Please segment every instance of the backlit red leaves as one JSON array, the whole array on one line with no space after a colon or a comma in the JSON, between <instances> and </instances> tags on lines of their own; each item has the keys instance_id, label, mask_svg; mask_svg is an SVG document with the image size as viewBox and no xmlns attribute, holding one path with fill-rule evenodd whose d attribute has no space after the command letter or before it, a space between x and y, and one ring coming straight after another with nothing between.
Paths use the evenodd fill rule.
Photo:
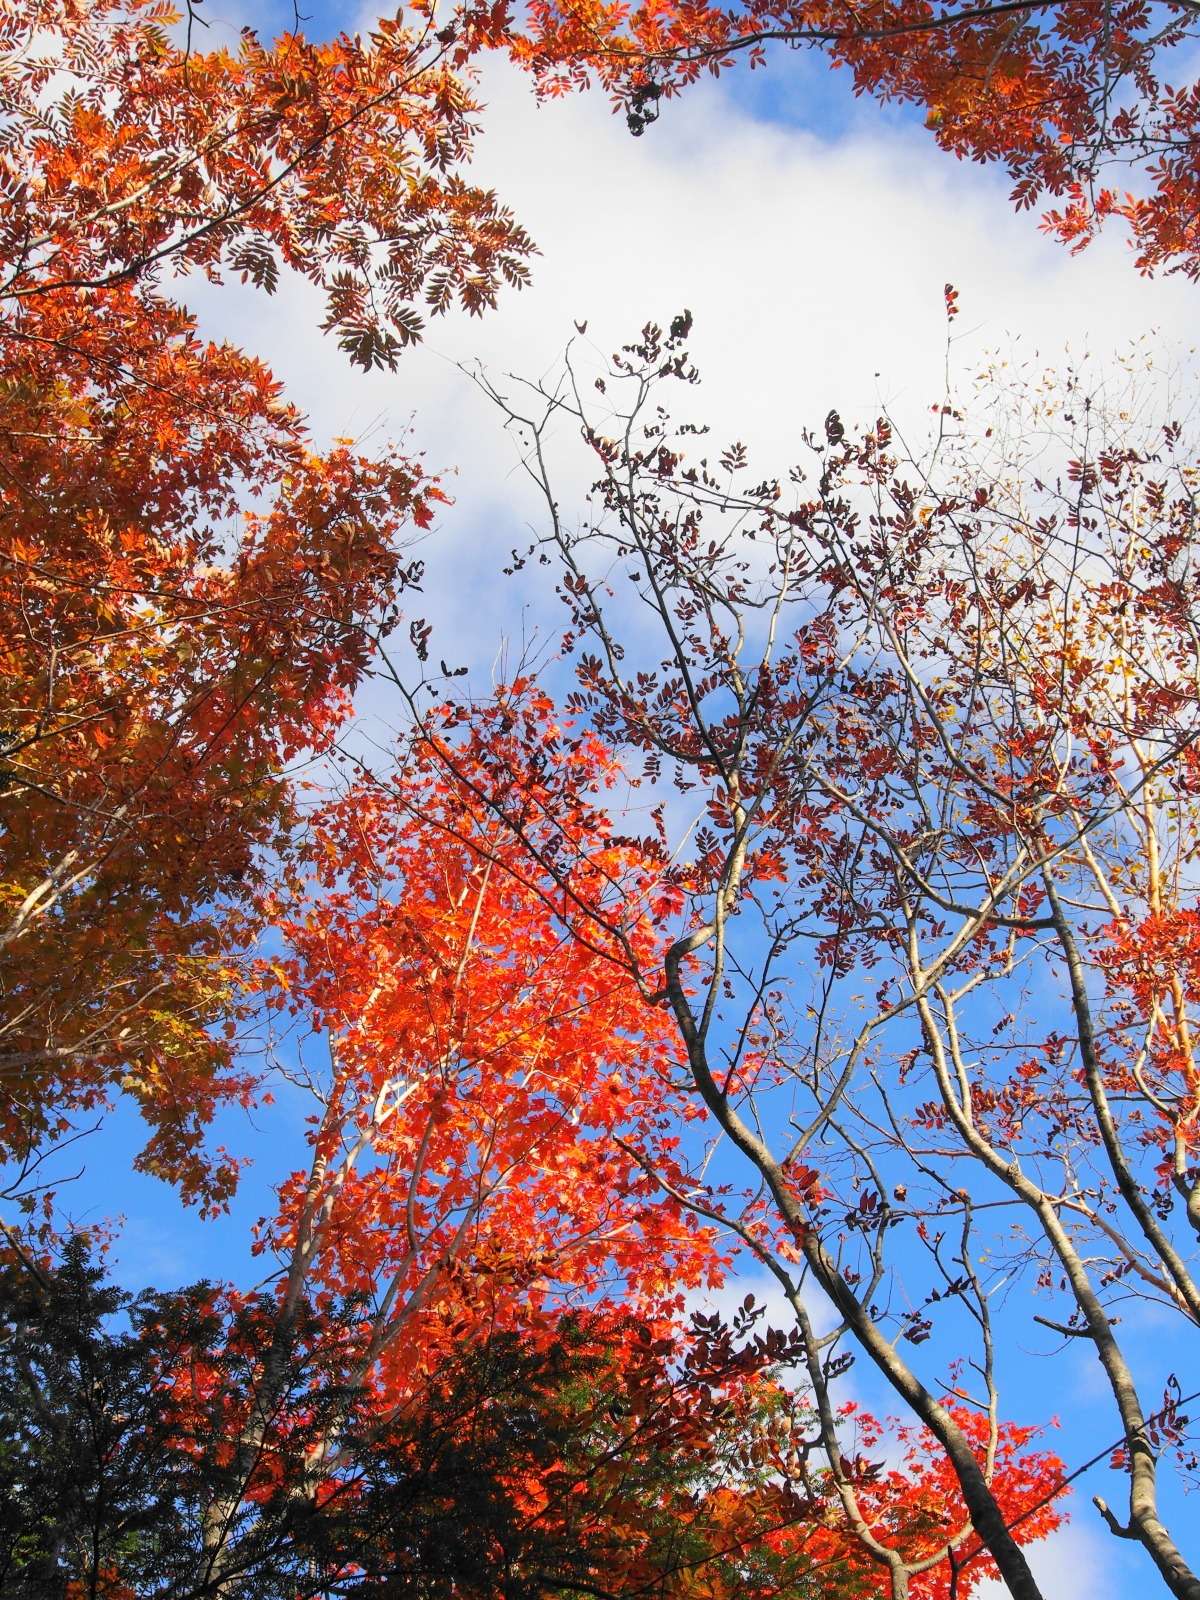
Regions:
<instances>
[{"instance_id":1,"label":"backlit red leaves","mask_svg":"<svg viewBox=\"0 0 1200 1600\"><path fill-rule=\"evenodd\" d=\"M291 954L262 970L276 1006L290 1009L327 1040L332 1070L311 1136L313 1163L285 1183L269 1242L307 1278L342 1293L389 1285L390 1309L377 1330L386 1383L395 1383L441 1341L475 1327L531 1319L567 1298L622 1294L652 1315L678 1311L682 1291L719 1270L722 1250L694 1218L667 1201L644 1167L680 1181L666 1110L675 1057L664 1013L648 1006L615 955L619 938L646 944L658 937L636 909L639 880L647 901L655 897L656 866L608 840L594 797L611 765L598 748L553 754L554 728L534 696L505 702L510 719L528 719L541 735L545 793L567 781L574 803L555 807L556 829L588 829L588 850L565 897L531 847L500 827L471 785L478 754L452 741L420 744L393 785L364 781L313 819L309 835L310 895L279 923ZM601 906L618 882L630 892L608 949L604 935L571 938L568 925L580 906ZM510 797L528 809L530 841L546 824L535 789Z\"/></svg>"}]
</instances>

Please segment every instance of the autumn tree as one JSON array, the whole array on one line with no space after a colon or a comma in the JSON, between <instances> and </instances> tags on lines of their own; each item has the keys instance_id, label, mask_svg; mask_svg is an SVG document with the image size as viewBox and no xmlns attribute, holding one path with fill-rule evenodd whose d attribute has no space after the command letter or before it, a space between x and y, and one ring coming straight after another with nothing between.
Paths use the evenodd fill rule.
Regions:
<instances>
[{"instance_id":1,"label":"autumn tree","mask_svg":"<svg viewBox=\"0 0 1200 1600\"><path fill-rule=\"evenodd\" d=\"M519 286L531 244L493 196L463 182L475 108L457 71L475 46L423 15L317 46L289 33L268 47L247 29L236 50L206 49L166 4L47 3L0 6L5 126L0 159L0 555L4 868L0 893L0 1143L8 1157L26 1161L119 1089L134 1097L153 1132L142 1163L212 1205L228 1197L237 1161L202 1155L202 1131L219 1100L251 1092L244 1058L233 1064L243 978L237 955L253 931L251 890L265 853L281 849L295 814L287 765L330 744L379 632L395 624L397 598L421 570L403 551L413 529L427 526L438 492L415 462L343 443L319 453L267 370L235 350L206 343L167 287L172 274L238 275L271 292L283 270L307 276L326 293L328 327L358 364L390 364L422 328L417 306L486 308L503 280Z\"/></svg>"},{"instance_id":2,"label":"autumn tree","mask_svg":"<svg viewBox=\"0 0 1200 1600\"><path fill-rule=\"evenodd\" d=\"M21 378L9 372L5 406L4 561L4 903L0 961L3 1144L10 1152L41 1138L118 1086L136 1099L154 1132L146 1164L193 1187L203 1181L191 1164L214 1101L245 1082L211 1024L238 1016L237 921L220 902L250 889L259 870L257 853L284 837L294 803L284 776L287 761L327 742L346 711L376 628L420 570L401 552L414 524L427 522L433 487L399 456L368 457L346 445L318 456L266 372L236 351L204 348L181 316L171 326L128 330L137 379L105 366L89 371L86 350L29 349Z\"/></svg>"},{"instance_id":3,"label":"autumn tree","mask_svg":"<svg viewBox=\"0 0 1200 1600\"><path fill-rule=\"evenodd\" d=\"M1097 1502L1111 1532L1141 1544L1169 1593L1194 1597L1199 1584L1157 1504L1161 1458L1189 1449L1177 1362L1122 1331L1122 1308L1146 1298L1187 1332L1195 1325L1194 820L1200 676L1194 578L1194 459L1177 424L1151 429L1101 409L1080 379L1001 392L978 434L948 405L930 458L906 461L886 420L855 437L832 412L786 481L754 471L742 446L695 445L693 424L673 422L662 389L692 385L686 314L620 352L589 394L570 359L561 380L499 394L549 511L538 553L557 562L578 686L565 702L579 739L601 738L640 770L654 827L638 843L687 907L662 925L662 958L647 966L624 936L620 898L579 927L615 939L649 1012L671 1016L687 1065L685 1095L750 1171L744 1190L704 1166L679 1179L642 1153L665 1198L728 1232L781 1283L806 1346L806 1371L828 1435L836 1439L836 1381L851 1350L865 1356L939 1442L971 1517L944 1557L969 1566L986 1547L1014 1596L1039 1594L992 1478L1011 1339L1093 1351L1112 1399L1113 1449L1129 1498L1123 1514ZM529 761L479 714L468 757L494 818L528 841L565 891L578 853L556 829L562 798L540 796L538 842L528 828ZM570 414L601 473L582 521L569 521L553 489L548 437ZM876 1558L900 1596L913 1578L903 1556L874 1530ZM1001 1281L1032 1292L1032 1324L992 1302ZM661 632L632 626L623 595L641 600ZM841 1319L835 1335L821 1336L814 1315L824 1299ZM947 1396L984 1427L980 1439Z\"/></svg>"},{"instance_id":4,"label":"autumn tree","mask_svg":"<svg viewBox=\"0 0 1200 1600\"><path fill-rule=\"evenodd\" d=\"M912 4L891 0L864 5L787 0L758 0L752 4L604 4L589 0L534 0L514 53L534 72L544 93L556 94L595 80L614 95L636 135L658 118L664 103L705 75L719 75L744 57L751 68L767 66L781 50L816 49L849 73L855 93L920 110L939 147L959 158L1002 165L1014 184L1010 195L1018 210L1047 205L1043 227L1075 250L1088 243L1109 217L1125 222L1140 270L1199 274L1200 98L1188 63L1195 47L1197 12L1192 0L1114 6L1104 0L987 0L982 4Z\"/></svg>"},{"instance_id":5,"label":"autumn tree","mask_svg":"<svg viewBox=\"0 0 1200 1600\"><path fill-rule=\"evenodd\" d=\"M670 1031L640 1005L636 987L603 938L570 939L550 899L556 888L535 853L497 827L467 784L447 775L435 750L418 750L381 781L366 773L311 817L296 887L269 907L286 948L262 968L263 1001L294 1029L276 1045L282 1065L311 1103L309 1160L281 1185L277 1215L263 1223L257 1250L278 1262L281 1327L308 1293L365 1294L375 1309L359 1356L358 1381L378 1386L382 1404L397 1406L430 1354L484 1328L530 1328L571 1298L626 1304L665 1326L679 1314L687 1288L718 1282L724 1255L711 1230L685 1211L659 1205L651 1180L614 1134L633 1135L672 1173L674 1136L661 1129L661 1097L676 1068ZM655 871L640 881L641 857L610 839L597 799L614 770L601 745L574 746L563 770L573 799L560 818L588 859L577 863L573 893L584 906L599 907L618 884L646 896L643 925L626 931L649 954L664 892ZM534 702L510 735L551 773L560 770L559 739Z\"/></svg>"}]
</instances>

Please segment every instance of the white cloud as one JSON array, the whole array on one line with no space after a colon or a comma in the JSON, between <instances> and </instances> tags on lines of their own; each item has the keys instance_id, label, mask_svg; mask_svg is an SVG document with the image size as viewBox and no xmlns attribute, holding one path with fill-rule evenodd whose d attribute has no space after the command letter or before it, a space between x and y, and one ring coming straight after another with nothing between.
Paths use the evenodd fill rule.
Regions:
<instances>
[{"instance_id":1,"label":"white cloud","mask_svg":"<svg viewBox=\"0 0 1200 1600\"><path fill-rule=\"evenodd\" d=\"M719 1287L693 1291L687 1297L688 1310L710 1314L717 1311L726 1321L732 1321L747 1295L752 1295L757 1306L763 1308L765 1315L759 1326L789 1330L794 1324L794 1315L780 1282L761 1267L729 1276ZM821 1316L814 1302L813 1315Z\"/></svg>"},{"instance_id":2,"label":"white cloud","mask_svg":"<svg viewBox=\"0 0 1200 1600\"><path fill-rule=\"evenodd\" d=\"M651 316L662 318L689 304L699 319L694 346L707 377L705 405L767 447L789 448L802 424L820 419L831 404L853 413L873 410L879 397L918 409L939 396L943 361L943 283L956 283L964 309L960 327L975 326L983 343L1019 333L1022 347L1054 354L1067 345L1103 349L1154 323L1170 336L1188 330L1195 290L1178 280L1143 281L1116 237L1074 259L1039 233L1034 216L1016 216L996 175L952 163L921 134L880 123L832 145L804 132L753 121L716 87L701 87L671 106L644 138L634 141L598 94L535 105L525 79L496 66L486 76L484 125L472 176L496 187L543 248L534 286L480 321L451 317L432 324L427 346L405 357L400 373L365 379L349 370L332 344L311 332L310 310L293 292L247 305L240 333L269 354L320 426L336 432L383 414L394 426L415 412L432 455L472 466L492 440L478 437L476 403L451 363L478 356L490 366L535 374L555 360L578 317L603 350Z\"/></svg>"},{"instance_id":3,"label":"white cloud","mask_svg":"<svg viewBox=\"0 0 1200 1600\"><path fill-rule=\"evenodd\" d=\"M1043 1594L1056 1600L1117 1600L1124 1564L1114 1559L1113 1540L1105 1532L1076 1523L1071 1523L1026 1549L1027 1559ZM997 1580L987 1579L974 1591L974 1600L1005 1600L1010 1591Z\"/></svg>"},{"instance_id":4,"label":"white cloud","mask_svg":"<svg viewBox=\"0 0 1200 1600\"><path fill-rule=\"evenodd\" d=\"M538 375L556 362L576 320L586 320L597 356L631 335L648 316L662 321L687 305L697 316L692 349L706 376L693 408L723 435L744 437L765 469L780 470L799 454L799 432L836 406L849 419L872 419L884 401L907 424L918 428L942 390L945 330L942 284L954 281L963 306L954 361L967 374L981 349L1014 339L1015 356L1060 357L1066 346L1100 354L1152 325L1174 343L1188 331L1196 291L1185 282L1142 280L1116 237L1074 259L1039 233L1035 217L1014 215L997 175L949 161L920 130L898 127L868 108L834 144L797 129L755 121L718 86L701 86L666 108L660 122L635 141L597 93L537 106L524 77L498 65L489 70L474 178L496 187L541 245L534 286L478 322L455 314L432 324L426 345L406 355L397 374L364 375L350 369L333 342L315 332L320 308L310 287L292 282L273 300L231 288L194 291L206 326L266 356L321 434L413 431L432 467L458 466L457 504L428 546L432 590L427 607L459 659L489 670L502 629L515 641L537 621L519 616L520 594L498 578L498 567L538 511L494 410L454 365L479 357L491 371Z\"/></svg>"},{"instance_id":5,"label":"white cloud","mask_svg":"<svg viewBox=\"0 0 1200 1600\"><path fill-rule=\"evenodd\" d=\"M719 1288L692 1292L687 1298L688 1311L717 1312L730 1324L749 1293L765 1314L755 1326L758 1333L773 1327L790 1333L796 1325L794 1313L780 1282L758 1265L731 1274ZM835 1380L831 1392L836 1406L852 1403L879 1419L891 1418L903 1407L852 1341L845 1340L840 1348L856 1357L850 1371ZM803 1301L819 1336L835 1328L839 1319L829 1298L808 1276L803 1285ZM904 1468L907 1460L905 1450L890 1431L871 1446L871 1458L888 1467ZM781 1371L780 1380L801 1391L808 1389L807 1373L801 1363ZM842 1438L843 1448L857 1448L853 1420L846 1419Z\"/></svg>"}]
</instances>

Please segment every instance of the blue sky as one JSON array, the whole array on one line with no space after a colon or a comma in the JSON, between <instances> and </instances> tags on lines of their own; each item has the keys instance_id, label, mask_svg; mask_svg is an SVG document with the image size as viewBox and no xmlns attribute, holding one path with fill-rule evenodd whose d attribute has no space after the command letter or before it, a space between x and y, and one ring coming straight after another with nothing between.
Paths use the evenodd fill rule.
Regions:
<instances>
[{"instance_id":1,"label":"blue sky","mask_svg":"<svg viewBox=\"0 0 1200 1600\"><path fill-rule=\"evenodd\" d=\"M454 505L428 543L429 583L421 610L434 621L436 651L472 667L472 683L486 685L505 641L554 636L558 621L536 589L522 595L497 576L509 548L522 542L537 509L515 470L513 446L455 364L481 357L492 372L538 372L555 359L578 318L601 349L611 348L651 316L663 320L687 304L696 314L695 353L707 376L704 411L776 469L790 460L799 431L835 406L848 419L873 417L883 401L918 435L930 400L940 398L944 357L943 283L957 284L963 309L953 364L966 383L991 349L1014 365L1053 364L1086 350L1097 359L1147 333L1168 356L1189 346L1199 290L1177 281L1142 281L1117 237L1073 259L1008 207L1004 174L956 163L936 150L916 115L854 99L846 80L810 57L780 54L763 73L736 72L673 103L638 141L595 95L535 108L525 82L503 67L488 68L481 91L487 106L475 167L511 204L543 248L532 288L480 323L450 316L395 374L357 375L315 330L320 308L306 286L287 282L272 301L236 288L191 292L204 327L266 356L321 436L406 433L434 467L456 472ZM169 1189L128 1171L138 1141L134 1118L118 1110L97 1138L77 1148L88 1170L62 1197L77 1221L124 1216L115 1260L131 1287L221 1276L253 1282L247 1235L283 1170L304 1160L296 1097L284 1091L274 1107L222 1116L215 1138L256 1158L228 1217L209 1223L182 1212ZM1062 1415L1061 1451L1071 1461L1102 1445L1114 1429L1085 1361L1042 1362L1029 1347L1012 1347L1025 1416ZM1044 1555L1055 1600L1108 1600L1132 1587L1145 1559L1094 1531L1095 1517L1077 1496L1078 1528ZM361 21L358 8L309 4L311 32ZM359 707L365 728L378 734L390 718L387 700L369 690ZM238 21L230 0L207 0L214 36ZM861 1362L852 1381L863 1400L888 1409ZM585 474L562 440L564 488L582 489Z\"/></svg>"}]
</instances>

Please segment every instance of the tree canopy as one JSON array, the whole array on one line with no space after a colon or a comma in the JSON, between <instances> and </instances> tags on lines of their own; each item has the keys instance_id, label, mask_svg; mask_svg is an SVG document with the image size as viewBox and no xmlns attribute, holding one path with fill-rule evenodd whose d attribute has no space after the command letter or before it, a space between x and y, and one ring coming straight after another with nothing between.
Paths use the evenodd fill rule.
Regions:
<instances>
[{"instance_id":1,"label":"tree canopy","mask_svg":"<svg viewBox=\"0 0 1200 1600\"><path fill-rule=\"evenodd\" d=\"M987 1577L1021 1600L1045 1596L1026 1548L1062 1525L1068 1488L1101 1461L1124 1498L1097 1518L1177 1600L1200 1597L1176 1488L1194 1473L1186 1364L1143 1336L1147 1314L1181 1342L1200 1324L1197 1022L1200 681L1195 440L1184 419L1062 378L987 369L972 400L937 399L929 441L910 447L887 414L859 427L830 410L767 475L747 446L708 436L686 309L630 340L597 374L569 347L560 372L479 379L539 496L545 518L504 564L515 611L535 568L562 603L559 645L495 670L485 689L445 665L421 593L447 488L413 441L321 440L257 354L203 335L186 297L201 280L226 300L303 280L321 296L322 360L395 370L440 314L502 315L537 249L501 197L470 181L482 71L503 56L545 97L597 86L639 135L699 80L811 45L875 99L915 106L943 150L1008 170L1016 202L1071 248L1123 218L1142 270L1198 274L1193 1L831 5L414 4L359 30L209 42L199 0L0 0L0 1489L0 1589L22 1597L320 1597L964 1600ZM75 1227L56 1201L58 1146L102 1162L118 1105L145 1122L137 1168L210 1218L229 1210L247 1159L274 1162L272 1200L224 1280L127 1289L106 1262L104 1229ZM1093 1460L1051 1442L1019 1372L1029 1349L1094 1368L1112 1442ZM286 1141L226 1149L213 1128L284 1099ZM559 450L576 438L595 477L578 504L560 481ZM385 739L354 727L367 691L391 724ZM772 1283L771 1313L738 1279L750 1269Z\"/></svg>"}]
</instances>

